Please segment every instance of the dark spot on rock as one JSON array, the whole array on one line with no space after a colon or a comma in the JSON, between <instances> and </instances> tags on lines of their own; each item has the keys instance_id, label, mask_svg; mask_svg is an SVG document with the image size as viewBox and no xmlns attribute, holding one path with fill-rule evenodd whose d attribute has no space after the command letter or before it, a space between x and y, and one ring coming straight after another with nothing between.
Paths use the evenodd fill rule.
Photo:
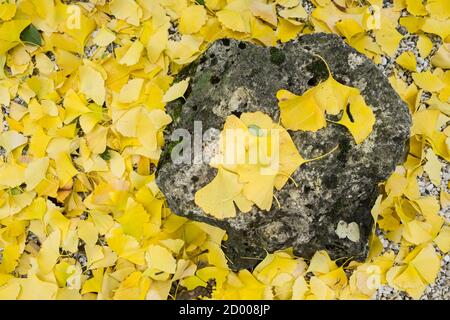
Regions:
<instances>
[{"instance_id":1,"label":"dark spot on rock","mask_svg":"<svg viewBox=\"0 0 450 320\"><path fill-rule=\"evenodd\" d=\"M194 184L195 183L199 181L199 177L197 176L192 176L191 180Z\"/></svg>"},{"instance_id":2,"label":"dark spot on rock","mask_svg":"<svg viewBox=\"0 0 450 320\"><path fill-rule=\"evenodd\" d=\"M242 50L245 49L246 49L247 46L246 45L244 42L240 42L238 45L238 48Z\"/></svg>"},{"instance_id":3,"label":"dark spot on rock","mask_svg":"<svg viewBox=\"0 0 450 320\"><path fill-rule=\"evenodd\" d=\"M294 81L292 77L289 77L288 80L288 85L290 88L294 87Z\"/></svg>"},{"instance_id":4,"label":"dark spot on rock","mask_svg":"<svg viewBox=\"0 0 450 320\"><path fill-rule=\"evenodd\" d=\"M303 189L303 191L306 195L307 194L311 191L313 190L310 186L306 185L305 185Z\"/></svg>"},{"instance_id":5,"label":"dark spot on rock","mask_svg":"<svg viewBox=\"0 0 450 320\"><path fill-rule=\"evenodd\" d=\"M204 55L199 59L199 63L202 64L204 64L207 60L208 59L206 55Z\"/></svg>"},{"instance_id":6,"label":"dark spot on rock","mask_svg":"<svg viewBox=\"0 0 450 320\"><path fill-rule=\"evenodd\" d=\"M339 155L338 153L337 159L341 162L345 163L347 161L348 155L349 152L351 148L348 138L343 138L339 140Z\"/></svg>"},{"instance_id":7,"label":"dark spot on rock","mask_svg":"<svg viewBox=\"0 0 450 320\"><path fill-rule=\"evenodd\" d=\"M194 105L192 108L193 111L197 111L198 109L197 105Z\"/></svg>"},{"instance_id":8,"label":"dark spot on rock","mask_svg":"<svg viewBox=\"0 0 450 320\"><path fill-rule=\"evenodd\" d=\"M316 86L319 82L319 79L315 77L313 77L309 79L307 83L308 85L312 87Z\"/></svg>"},{"instance_id":9,"label":"dark spot on rock","mask_svg":"<svg viewBox=\"0 0 450 320\"><path fill-rule=\"evenodd\" d=\"M328 175L324 177L323 182L324 186L327 188L334 189L337 187L338 183L337 176L333 174L332 175Z\"/></svg>"},{"instance_id":10,"label":"dark spot on rock","mask_svg":"<svg viewBox=\"0 0 450 320\"><path fill-rule=\"evenodd\" d=\"M274 47L271 47L269 51L270 51L270 60L273 64L277 65L281 65L285 62L286 58L286 57L282 50Z\"/></svg>"},{"instance_id":11,"label":"dark spot on rock","mask_svg":"<svg viewBox=\"0 0 450 320\"><path fill-rule=\"evenodd\" d=\"M239 119L242 114L242 112L238 111L235 110L235 111L230 112L237 117L238 117Z\"/></svg>"},{"instance_id":12,"label":"dark spot on rock","mask_svg":"<svg viewBox=\"0 0 450 320\"><path fill-rule=\"evenodd\" d=\"M327 66L324 64L326 63L318 58L314 62L306 66L306 70L308 70L312 75L311 80L310 78L311 83L315 83L312 85L316 85L320 82L327 79L329 75L328 72ZM310 83L308 80L308 84Z\"/></svg>"},{"instance_id":13,"label":"dark spot on rock","mask_svg":"<svg viewBox=\"0 0 450 320\"><path fill-rule=\"evenodd\" d=\"M230 46L230 39L221 39L222 44L225 46Z\"/></svg>"},{"instance_id":14,"label":"dark spot on rock","mask_svg":"<svg viewBox=\"0 0 450 320\"><path fill-rule=\"evenodd\" d=\"M212 76L211 76L210 80L211 84L213 84L214 85L219 83L220 82L220 78L218 76L214 75Z\"/></svg>"},{"instance_id":15,"label":"dark spot on rock","mask_svg":"<svg viewBox=\"0 0 450 320\"><path fill-rule=\"evenodd\" d=\"M192 88L191 85L189 85L184 95L185 96L180 98L177 100L181 100L181 103L184 104L189 97L192 92Z\"/></svg>"}]
</instances>

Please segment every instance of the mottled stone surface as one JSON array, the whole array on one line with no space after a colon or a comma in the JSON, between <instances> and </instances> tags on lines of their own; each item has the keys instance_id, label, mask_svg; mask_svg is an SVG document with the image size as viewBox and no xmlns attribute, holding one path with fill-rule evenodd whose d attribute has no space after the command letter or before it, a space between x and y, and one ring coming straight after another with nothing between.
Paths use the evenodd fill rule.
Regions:
<instances>
[{"instance_id":1,"label":"mottled stone surface","mask_svg":"<svg viewBox=\"0 0 450 320\"><path fill-rule=\"evenodd\" d=\"M203 56L183 71L179 78L191 77L191 84L186 95L186 101L181 99L168 105L168 111L175 120L166 133L167 142L157 173L157 183L167 199L169 206L176 214L224 228L228 233L228 241L224 243L224 251L231 262L230 267L234 269L252 267L268 252L293 246L296 254L308 258L317 250L326 249L333 258L350 257L361 260L366 257L368 249L368 239L373 223L370 212L378 193L378 183L386 179L392 172L396 165L404 159L409 135L410 117L407 109L386 79L370 60L345 44L335 35L315 34L304 36L279 48L266 48L247 43L224 39L213 44ZM194 202L194 193L213 180L217 171L206 164L189 165L172 163L169 153L176 144L170 141L170 132L177 128L184 128L194 133L194 121L202 121L204 130L211 128L222 129L226 117L231 114L259 111L269 114L275 121L279 121L279 110L276 97L277 90L286 89L299 95L328 77L325 63L313 54L318 54L327 61L335 79L344 84L359 88L376 115L376 124L370 137L360 145L356 145L347 129L330 123L327 127L315 133L307 132L289 132L304 158L313 158L328 152L338 145L338 149L329 156L302 166L293 176L298 186L289 181L282 190L275 194L280 203L280 208L275 201L270 212L260 210L255 206L250 213L238 213L237 217L220 221L204 213ZM336 232L339 222L342 228L343 222L359 228L359 239L339 238ZM203 144L207 147L212 143L207 141Z\"/></svg>"}]
</instances>

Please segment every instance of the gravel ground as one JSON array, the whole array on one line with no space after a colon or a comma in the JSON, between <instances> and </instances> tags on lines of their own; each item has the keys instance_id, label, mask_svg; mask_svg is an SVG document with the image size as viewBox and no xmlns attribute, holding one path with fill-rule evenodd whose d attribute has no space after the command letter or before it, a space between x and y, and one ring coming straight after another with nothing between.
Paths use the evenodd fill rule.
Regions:
<instances>
[{"instance_id":1,"label":"gravel ground","mask_svg":"<svg viewBox=\"0 0 450 320\"><path fill-rule=\"evenodd\" d=\"M420 57L417 47L418 35L409 34L405 28L399 26L397 29L404 37L400 43L397 53L394 57L384 56L382 62L378 67L388 77L396 72L398 76L409 84L412 83L411 71L406 70L395 63L395 59L403 52L410 51L415 54L417 62L417 71L420 72L429 69L433 71L430 60L433 55L442 44L441 39L435 35L427 34L427 35L433 43L433 48L429 56L425 58ZM428 286L420 300L450 300L450 254L442 255L441 268L435 283ZM450 164L443 159L439 158L443 166L441 173L441 186L436 186L431 182L426 173L418 178L418 184L422 196L435 196L439 199L441 189L449 192L448 187L448 183L450 179ZM377 292L374 298L381 300L410 300L411 298L406 293L398 291L388 286L381 286ZM394 252L398 252L399 248L398 244L393 243L388 240L383 238L380 230L376 230L384 246L385 251L393 250ZM444 218L446 224L450 224L450 207L446 207L439 212ZM392 0L384 0L383 7L392 7ZM428 97L429 93L425 91L422 97L422 101ZM406 9L402 11L401 16L407 15Z\"/></svg>"},{"instance_id":2,"label":"gravel ground","mask_svg":"<svg viewBox=\"0 0 450 320\"><path fill-rule=\"evenodd\" d=\"M401 25L396 29L404 36L395 57L383 56L381 64L377 65L387 78L396 72L398 76L409 84L412 83L411 72L404 69L395 63L395 59L404 51L410 51L415 54L417 61L417 71L420 72L426 70L430 67L430 59L442 43L439 37L427 34L434 44L432 52L427 58L421 58L416 47L418 36L410 34ZM428 286L420 300L450 300L450 255L447 254L442 257L440 272L434 284ZM426 173L418 178L418 182L421 194L426 197L432 195L438 197L442 188L449 193L448 184L450 180L450 164L444 160L440 159L443 165L441 175L442 179L441 186L436 186L431 182ZM410 300L411 298L405 293L394 289L388 286L381 286L378 290L373 298L379 300ZM383 244L385 252L392 250L397 253L399 250L399 245L384 238L381 231L377 229L377 233ZM440 211L447 224L450 224L450 207L446 207ZM302 5L309 14L313 10L314 6L309 0L302 0ZM82 265L86 265L86 258L83 252L79 252L74 256ZM384 0L383 7L392 7L393 0ZM3 129L8 131L8 124L4 119L0 119L3 123ZM3 113L8 115L8 110L3 109ZM0 149L0 156L2 156L4 150ZM403 11L402 16L407 15L406 11ZM427 97L427 92L425 92L423 97ZM91 51L96 48L90 48ZM1 260L1 251L0 253L0 262ZM20 101L15 102L20 103Z\"/></svg>"},{"instance_id":3,"label":"gravel ground","mask_svg":"<svg viewBox=\"0 0 450 320\"><path fill-rule=\"evenodd\" d=\"M421 300L450 300L450 254L442 255L441 269L434 284L428 286L421 298ZM440 159L444 166L441 173L441 186L436 186L431 182L426 173L419 177L418 180L419 188L422 196L428 196L433 195L439 197L441 188L448 192L448 183L450 179L450 164L445 161ZM411 299L406 293L398 291L388 286L383 286L378 289L374 299L385 300L409 300ZM383 244L384 250L387 251L391 250L397 253L399 250L399 245L383 238L380 230L376 230ZM450 224L450 206L442 209L439 213L444 218L446 223Z\"/></svg>"}]
</instances>

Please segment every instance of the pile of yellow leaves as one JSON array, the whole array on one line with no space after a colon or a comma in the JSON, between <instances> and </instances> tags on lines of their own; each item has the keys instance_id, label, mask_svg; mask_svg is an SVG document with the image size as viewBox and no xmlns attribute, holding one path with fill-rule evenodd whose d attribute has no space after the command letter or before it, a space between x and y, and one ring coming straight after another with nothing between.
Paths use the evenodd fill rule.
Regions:
<instances>
[{"instance_id":1,"label":"pile of yellow leaves","mask_svg":"<svg viewBox=\"0 0 450 320\"><path fill-rule=\"evenodd\" d=\"M438 274L441 256L450 250L450 227L438 214L441 207L448 206L450 197L443 188L440 199L420 196L416 178L425 171L435 184L441 184L439 157L449 161L450 132L448 128L450 85L450 10L448 0L395 0L392 8L382 8L382 1L312 0L315 7L309 15L297 0L92 0L68 4L59 0L0 0L0 100L2 120L0 130L0 299L175 299L182 286L192 289L215 279L213 298L330 299L371 298L379 284L388 284L417 298ZM396 72L389 80L414 113L410 156L387 182L374 210L374 217L384 235L401 246L399 253L383 253L380 241L374 235L369 260L340 267L323 252L317 252L309 262L294 256L290 250L270 254L252 271L231 272L221 248L224 231L174 215L168 208L155 183L153 169L160 157L164 128L172 120L165 112L165 104L184 95L189 79L173 85L174 74L193 61L216 39L227 37L268 45L289 41L299 34L319 31L339 33L352 46L379 64L384 56L396 58L400 67L413 71L413 84ZM403 35L395 29L399 24L418 37L417 47L421 58L431 57L431 69L418 70L414 52L395 55ZM442 45L434 52L432 39L438 37ZM354 106L364 111L364 104L355 97ZM230 171L222 171L220 179L229 179ZM330 89L335 93L336 85L330 77ZM276 184L282 187L284 176Z\"/></svg>"},{"instance_id":2,"label":"pile of yellow leaves","mask_svg":"<svg viewBox=\"0 0 450 320\"><path fill-rule=\"evenodd\" d=\"M243 113L239 118L233 115L229 116L226 121L219 142L220 148L218 156L211 163L218 168L217 176L207 185L195 193L195 203L207 213L221 219L236 216L235 203L241 212L249 212L255 203L261 210L270 210L274 196L273 192L274 186L278 191L285 185L287 181L300 165L309 161L302 158L287 131L279 125L274 123L270 117L261 112Z\"/></svg>"}]
</instances>

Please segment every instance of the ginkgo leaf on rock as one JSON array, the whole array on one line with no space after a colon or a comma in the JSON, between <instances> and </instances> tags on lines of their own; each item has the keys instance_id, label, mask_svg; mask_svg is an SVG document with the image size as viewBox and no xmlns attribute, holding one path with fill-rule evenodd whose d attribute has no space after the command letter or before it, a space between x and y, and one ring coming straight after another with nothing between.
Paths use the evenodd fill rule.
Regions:
<instances>
[{"instance_id":1,"label":"ginkgo leaf on rock","mask_svg":"<svg viewBox=\"0 0 450 320\"><path fill-rule=\"evenodd\" d=\"M329 78L325 81L310 89L300 96L294 94L284 89L278 91L277 94L281 115L281 122L284 127L290 130L314 131L315 132L327 126L326 114L337 115L343 111L342 119L336 122L347 127L353 136L357 144L361 143L369 136L373 129L375 122L375 117L373 111L365 102L358 89L344 85L335 80L330 73Z\"/></svg>"},{"instance_id":2,"label":"ginkgo leaf on rock","mask_svg":"<svg viewBox=\"0 0 450 320\"><path fill-rule=\"evenodd\" d=\"M189 85L189 83L190 79L188 78L186 79L181 81L171 86L168 91L164 94L163 99L162 101L166 103L177 99L184 96L185 93Z\"/></svg>"},{"instance_id":3,"label":"ginkgo leaf on rock","mask_svg":"<svg viewBox=\"0 0 450 320\"><path fill-rule=\"evenodd\" d=\"M277 94L277 96L281 113L281 120L284 127L290 130L316 131L325 127L326 123L324 112L314 98L313 94L307 91L304 95L300 96L293 94L286 90L280 90Z\"/></svg>"},{"instance_id":4,"label":"ginkgo leaf on rock","mask_svg":"<svg viewBox=\"0 0 450 320\"><path fill-rule=\"evenodd\" d=\"M343 115L341 119L338 123L344 126L349 129L354 138L356 143L359 144L363 142L371 133L376 120L374 114L372 110L365 102L361 95L357 95L349 97L349 102Z\"/></svg>"},{"instance_id":5,"label":"ginkgo leaf on rock","mask_svg":"<svg viewBox=\"0 0 450 320\"><path fill-rule=\"evenodd\" d=\"M219 167L216 177L207 185L195 193L195 203L207 213L221 219L228 218L236 216L235 199L239 196L242 191L244 184L239 182L239 176L236 174L225 169Z\"/></svg>"},{"instance_id":6,"label":"ginkgo leaf on rock","mask_svg":"<svg viewBox=\"0 0 450 320\"><path fill-rule=\"evenodd\" d=\"M306 160L300 154L286 129L276 123L267 115L259 111L251 113L242 113L239 118L234 115L227 117L224 127L220 137L218 154L211 161L212 166L218 168L218 174L209 184L196 192L195 197L195 203L207 213L221 219L236 216L235 204L244 213L250 211L254 204L260 209L268 211L272 208L274 196L274 188L281 190L288 180L301 165L311 161L318 160L326 155L314 159Z\"/></svg>"}]
</instances>

